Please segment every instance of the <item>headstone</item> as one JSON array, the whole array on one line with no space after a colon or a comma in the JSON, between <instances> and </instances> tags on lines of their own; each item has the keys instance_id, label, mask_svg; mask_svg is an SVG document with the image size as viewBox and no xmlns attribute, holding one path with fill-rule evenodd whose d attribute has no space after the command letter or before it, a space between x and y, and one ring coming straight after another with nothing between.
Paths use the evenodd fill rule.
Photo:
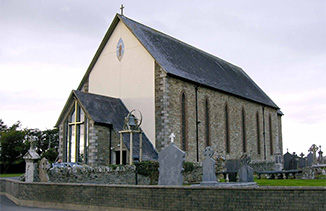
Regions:
<instances>
[{"instance_id":1,"label":"headstone","mask_svg":"<svg viewBox=\"0 0 326 211\"><path fill-rule=\"evenodd\" d=\"M311 164L317 164L317 159L316 154L318 150L318 147L314 144L310 147L309 152L312 152L313 154L313 163Z\"/></svg>"},{"instance_id":2,"label":"headstone","mask_svg":"<svg viewBox=\"0 0 326 211\"><path fill-rule=\"evenodd\" d=\"M278 152L275 156L275 160L274 169L276 171L282 171L283 169L282 158L281 160L282 155L279 153Z\"/></svg>"},{"instance_id":3,"label":"headstone","mask_svg":"<svg viewBox=\"0 0 326 211\"><path fill-rule=\"evenodd\" d=\"M159 160L158 158L159 166L159 178L158 185L183 185L183 178L182 173L183 169L183 165L185 158L185 152L184 152L177 147L172 141L170 145L165 148L160 152L159 153Z\"/></svg>"},{"instance_id":4,"label":"headstone","mask_svg":"<svg viewBox=\"0 0 326 211\"><path fill-rule=\"evenodd\" d=\"M45 157L41 159L39 166L39 177L41 182L49 182L49 177L47 172L50 168L51 167L50 164L46 158Z\"/></svg>"},{"instance_id":5,"label":"headstone","mask_svg":"<svg viewBox=\"0 0 326 211\"><path fill-rule=\"evenodd\" d=\"M239 171L239 182L254 182L253 171L253 170L249 165L251 159L247 154L243 154L240 159L242 164L242 165Z\"/></svg>"},{"instance_id":6,"label":"headstone","mask_svg":"<svg viewBox=\"0 0 326 211\"><path fill-rule=\"evenodd\" d=\"M40 158L35 149L35 144L34 146L35 139L33 138L30 139L31 145L30 143L30 148L26 154L23 157L26 163L25 176L25 182L35 182L38 180L37 163L37 162Z\"/></svg>"},{"instance_id":7,"label":"headstone","mask_svg":"<svg viewBox=\"0 0 326 211\"><path fill-rule=\"evenodd\" d=\"M288 152L283 155L284 161L284 170L290 170L290 165L292 157L292 155Z\"/></svg>"},{"instance_id":8,"label":"headstone","mask_svg":"<svg viewBox=\"0 0 326 211\"><path fill-rule=\"evenodd\" d=\"M309 166L304 168L303 167L302 174L302 179L314 179L315 177L315 171L313 167Z\"/></svg>"},{"instance_id":9,"label":"headstone","mask_svg":"<svg viewBox=\"0 0 326 211\"><path fill-rule=\"evenodd\" d=\"M320 149L318 153L319 154L318 159L318 163L321 164L323 163L323 152L321 150L321 146L319 146L319 150Z\"/></svg>"},{"instance_id":10,"label":"headstone","mask_svg":"<svg viewBox=\"0 0 326 211\"><path fill-rule=\"evenodd\" d=\"M300 154L299 163L299 168L301 169L305 167L306 165L306 158L304 158L304 154L302 153Z\"/></svg>"},{"instance_id":11,"label":"headstone","mask_svg":"<svg viewBox=\"0 0 326 211\"><path fill-rule=\"evenodd\" d=\"M310 152L307 156L307 166L312 166L313 162L313 154Z\"/></svg>"},{"instance_id":12,"label":"headstone","mask_svg":"<svg viewBox=\"0 0 326 211\"><path fill-rule=\"evenodd\" d=\"M298 167L298 158L295 152L293 152L293 154L290 160L290 170L296 170Z\"/></svg>"},{"instance_id":13,"label":"headstone","mask_svg":"<svg viewBox=\"0 0 326 211\"><path fill-rule=\"evenodd\" d=\"M205 149L203 155L204 153L205 158L202 165L203 165L203 180L201 184L201 185L208 186L213 186L217 184L215 170L215 161L212 157L214 153L214 152L210 146L207 146Z\"/></svg>"},{"instance_id":14,"label":"headstone","mask_svg":"<svg viewBox=\"0 0 326 211\"><path fill-rule=\"evenodd\" d=\"M241 166L241 164L240 160L234 159L235 160L231 159L226 161L226 166L228 174L229 175L227 175L230 182L236 182L237 180L237 174Z\"/></svg>"}]
</instances>

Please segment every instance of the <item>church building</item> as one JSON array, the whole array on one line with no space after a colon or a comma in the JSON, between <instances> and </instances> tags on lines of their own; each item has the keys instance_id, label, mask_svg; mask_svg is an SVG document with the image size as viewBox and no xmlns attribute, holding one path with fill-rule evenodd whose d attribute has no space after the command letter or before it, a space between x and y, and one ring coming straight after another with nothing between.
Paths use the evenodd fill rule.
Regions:
<instances>
[{"instance_id":1,"label":"church building","mask_svg":"<svg viewBox=\"0 0 326 211\"><path fill-rule=\"evenodd\" d=\"M77 89L72 91L55 126L59 128L59 158L65 162L78 162L87 164L92 166L125 163L130 159L130 147L129 136L123 136L122 146L123 150L120 154L120 136L119 131L123 130L124 121L130 110L137 109L142 113L143 119L141 127L143 132L142 139L142 160L157 160L159 151L169 145L171 132L175 134L175 144L186 153L186 161L199 162L203 160L203 152L206 146L211 146L216 153L223 156L227 159L238 159L244 154L248 154L255 163L275 162L276 157L282 154L282 138L281 121L282 113L279 108L263 91L241 68L172 37L119 14L114 18L99 47ZM133 155L139 155L140 141L139 135L134 134Z\"/></svg>"}]
</instances>

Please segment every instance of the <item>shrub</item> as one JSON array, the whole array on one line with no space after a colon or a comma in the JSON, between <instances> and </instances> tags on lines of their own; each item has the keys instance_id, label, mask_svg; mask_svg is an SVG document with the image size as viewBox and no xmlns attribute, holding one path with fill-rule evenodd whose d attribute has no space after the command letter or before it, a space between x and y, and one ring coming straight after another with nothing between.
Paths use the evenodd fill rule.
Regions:
<instances>
[{"instance_id":1,"label":"shrub","mask_svg":"<svg viewBox=\"0 0 326 211\"><path fill-rule=\"evenodd\" d=\"M156 161L143 161L137 164L137 170L139 174L150 178L151 181L150 184L154 184L157 180L158 181L159 172L158 167L159 169L159 163Z\"/></svg>"}]
</instances>

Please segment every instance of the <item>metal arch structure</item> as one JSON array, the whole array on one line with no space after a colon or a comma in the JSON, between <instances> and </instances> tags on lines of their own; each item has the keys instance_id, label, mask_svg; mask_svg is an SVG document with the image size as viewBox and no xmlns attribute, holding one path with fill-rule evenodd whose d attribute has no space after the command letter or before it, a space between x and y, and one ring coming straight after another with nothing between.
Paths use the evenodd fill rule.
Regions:
<instances>
[{"instance_id":1,"label":"metal arch structure","mask_svg":"<svg viewBox=\"0 0 326 211\"><path fill-rule=\"evenodd\" d=\"M126 130L133 130L138 131L142 123L143 118L142 114L139 110L135 109L132 109L125 118L124 123L123 129ZM139 115L136 115L137 114Z\"/></svg>"},{"instance_id":2,"label":"metal arch structure","mask_svg":"<svg viewBox=\"0 0 326 211\"><path fill-rule=\"evenodd\" d=\"M120 164L122 164L122 159L123 153L122 149L123 143L123 134L125 133L129 133L130 135L130 142L129 161L129 165L132 165L133 161L133 133L139 133L139 160L141 163L142 159L142 131L140 127L142 123L142 118L143 120L142 114L139 110L135 109L134 109L129 112L127 116L125 117L124 122L123 130L119 131L120 137Z\"/></svg>"}]
</instances>

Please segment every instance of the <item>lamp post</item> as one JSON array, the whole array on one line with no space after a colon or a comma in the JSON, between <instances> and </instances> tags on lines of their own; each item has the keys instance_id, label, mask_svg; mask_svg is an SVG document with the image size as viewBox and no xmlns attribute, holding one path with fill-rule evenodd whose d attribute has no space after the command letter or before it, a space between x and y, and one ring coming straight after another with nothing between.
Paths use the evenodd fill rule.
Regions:
<instances>
[{"instance_id":1,"label":"lamp post","mask_svg":"<svg viewBox=\"0 0 326 211\"><path fill-rule=\"evenodd\" d=\"M133 155L133 162L135 166L135 184L138 185L138 171L139 157L135 155L134 157Z\"/></svg>"}]
</instances>

